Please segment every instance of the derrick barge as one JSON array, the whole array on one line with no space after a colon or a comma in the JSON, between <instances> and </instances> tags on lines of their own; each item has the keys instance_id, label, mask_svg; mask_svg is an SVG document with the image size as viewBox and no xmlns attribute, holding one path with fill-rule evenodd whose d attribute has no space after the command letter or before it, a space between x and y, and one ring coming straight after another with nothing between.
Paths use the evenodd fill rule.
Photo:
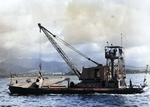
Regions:
<instances>
[{"instance_id":1,"label":"derrick barge","mask_svg":"<svg viewBox=\"0 0 150 107\"><path fill-rule=\"evenodd\" d=\"M9 89L11 93L26 94L47 94L51 93L56 94L83 94L98 93L125 94L129 94L140 93L144 92L144 88L146 87L145 80L143 85L132 85L132 81L130 79L130 83L128 87L126 84L126 80L125 82L126 76L124 58L124 48L120 46L112 46L114 45L108 46L110 45L105 46L105 53L106 65L102 65L88 57L76 49L66 42L59 38L55 35L39 24L38 24L40 31L42 30L48 39L64 60L74 72L77 76L79 78L80 82L76 84L74 82L70 82L69 78L59 80L52 83L44 78L39 71L41 77L38 77L36 81L29 81L26 83L21 83L11 84L9 85ZM96 64L98 66L90 67L83 67L82 71L79 71L75 65L69 58L60 46L56 43L55 38L60 41L73 50L84 57L88 60ZM68 85L66 86L56 86L53 84L59 83L64 81L68 81Z\"/></svg>"}]
</instances>

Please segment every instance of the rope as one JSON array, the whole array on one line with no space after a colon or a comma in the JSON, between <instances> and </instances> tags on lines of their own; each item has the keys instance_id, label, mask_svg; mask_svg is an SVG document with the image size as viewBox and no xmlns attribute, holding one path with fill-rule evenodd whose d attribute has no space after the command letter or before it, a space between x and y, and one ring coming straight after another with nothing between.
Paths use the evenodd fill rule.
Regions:
<instances>
[{"instance_id":1,"label":"rope","mask_svg":"<svg viewBox=\"0 0 150 107\"><path fill-rule=\"evenodd\" d=\"M39 64L40 72L42 69L42 38L43 37L39 36Z\"/></svg>"}]
</instances>

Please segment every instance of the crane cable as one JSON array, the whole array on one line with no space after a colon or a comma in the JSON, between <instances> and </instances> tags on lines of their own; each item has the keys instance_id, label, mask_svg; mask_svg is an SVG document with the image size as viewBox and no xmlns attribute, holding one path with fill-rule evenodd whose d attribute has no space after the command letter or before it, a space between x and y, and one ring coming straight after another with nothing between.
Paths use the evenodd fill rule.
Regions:
<instances>
[{"instance_id":1,"label":"crane cable","mask_svg":"<svg viewBox=\"0 0 150 107\"><path fill-rule=\"evenodd\" d=\"M52 36L61 42L65 45L79 54L89 60L98 65L102 65L96 62L97 61L92 60L84 54L82 53L72 46L57 36L52 34L51 33Z\"/></svg>"},{"instance_id":2,"label":"crane cable","mask_svg":"<svg viewBox=\"0 0 150 107\"><path fill-rule=\"evenodd\" d=\"M39 40L39 66L40 70L39 73L42 69L42 37L40 35Z\"/></svg>"}]
</instances>

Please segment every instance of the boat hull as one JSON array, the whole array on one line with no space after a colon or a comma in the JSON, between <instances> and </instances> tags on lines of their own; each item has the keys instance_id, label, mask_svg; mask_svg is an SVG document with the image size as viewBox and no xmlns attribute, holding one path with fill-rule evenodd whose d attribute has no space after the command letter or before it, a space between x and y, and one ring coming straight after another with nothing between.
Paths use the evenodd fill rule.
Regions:
<instances>
[{"instance_id":1,"label":"boat hull","mask_svg":"<svg viewBox=\"0 0 150 107\"><path fill-rule=\"evenodd\" d=\"M61 87L45 88L38 89L32 88L25 88L17 87L10 85L9 84L9 89L11 93L11 94L15 94L14 93L26 95L27 94L83 94L98 93L102 93L117 94L131 94L140 93L144 92L142 88L123 88L125 89L119 88L69 88Z\"/></svg>"}]
</instances>

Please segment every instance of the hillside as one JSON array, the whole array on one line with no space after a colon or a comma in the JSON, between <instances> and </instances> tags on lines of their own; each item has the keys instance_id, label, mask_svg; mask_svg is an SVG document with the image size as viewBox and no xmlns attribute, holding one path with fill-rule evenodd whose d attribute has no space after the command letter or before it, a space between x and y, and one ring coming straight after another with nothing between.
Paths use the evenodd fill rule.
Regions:
<instances>
[{"instance_id":1,"label":"hillside","mask_svg":"<svg viewBox=\"0 0 150 107\"><path fill-rule=\"evenodd\" d=\"M2 61L4 62L0 62L0 75L5 74L10 74L10 72L13 73L19 74L24 73L29 71L38 70L39 70L39 66L40 62L42 63L42 70L45 70L47 72L55 72L70 71L70 69L68 65L64 62L53 61L47 62L43 61L38 61L40 60L35 58L33 59L24 58L22 59L15 59L11 58L13 59L9 59Z\"/></svg>"}]
</instances>

